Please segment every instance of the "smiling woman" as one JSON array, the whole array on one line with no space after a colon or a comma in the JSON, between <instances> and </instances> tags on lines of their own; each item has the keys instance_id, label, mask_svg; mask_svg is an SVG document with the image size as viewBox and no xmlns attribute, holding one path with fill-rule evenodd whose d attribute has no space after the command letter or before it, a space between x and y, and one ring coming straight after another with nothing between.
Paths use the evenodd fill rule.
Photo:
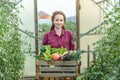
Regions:
<instances>
[{"instance_id":1,"label":"smiling woman","mask_svg":"<svg viewBox=\"0 0 120 80\"><path fill-rule=\"evenodd\" d=\"M75 50L74 39L73 33L65 28L66 17L64 13L61 11L55 11L54 13L53 11L52 20L52 24L49 32L47 32L44 36L43 40L42 45L51 45L51 47L58 48L64 47L65 48L68 50Z\"/></svg>"}]
</instances>

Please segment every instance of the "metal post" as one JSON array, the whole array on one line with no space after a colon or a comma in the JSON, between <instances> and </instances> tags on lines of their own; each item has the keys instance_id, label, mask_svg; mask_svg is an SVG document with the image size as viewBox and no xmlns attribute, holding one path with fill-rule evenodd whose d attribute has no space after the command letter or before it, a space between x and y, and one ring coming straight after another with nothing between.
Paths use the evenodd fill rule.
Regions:
<instances>
[{"instance_id":1,"label":"metal post","mask_svg":"<svg viewBox=\"0 0 120 80\"><path fill-rule=\"evenodd\" d=\"M95 63L96 59L96 55L93 51L93 60Z\"/></svg>"},{"instance_id":2,"label":"metal post","mask_svg":"<svg viewBox=\"0 0 120 80\"><path fill-rule=\"evenodd\" d=\"M87 65L89 68L90 58L90 46L88 44L87 50L88 48L87 60ZM88 76L87 80L90 80Z\"/></svg>"},{"instance_id":3,"label":"metal post","mask_svg":"<svg viewBox=\"0 0 120 80\"><path fill-rule=\"evenodd\" d=\"M88 48L87 60L87 66L89 66L90 58L90 46L88 44L87 50Z\"/></svg>"}]
</instances>

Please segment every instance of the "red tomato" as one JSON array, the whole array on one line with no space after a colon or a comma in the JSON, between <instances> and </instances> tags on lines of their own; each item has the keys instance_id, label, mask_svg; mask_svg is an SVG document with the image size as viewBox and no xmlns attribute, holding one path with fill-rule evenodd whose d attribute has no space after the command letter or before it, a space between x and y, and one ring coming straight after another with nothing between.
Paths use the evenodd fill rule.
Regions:
<instances>
[{"instance_id":1,"label":"red tomato","mask_svg":"<svg viewBox=\"0 0 120 80\"><path fill-rule=\"evenodd\" d=\"M55 60L60 60L61 56L59 54L55 53L52 54L52 59Z\"/></svg>"}]
</instances>

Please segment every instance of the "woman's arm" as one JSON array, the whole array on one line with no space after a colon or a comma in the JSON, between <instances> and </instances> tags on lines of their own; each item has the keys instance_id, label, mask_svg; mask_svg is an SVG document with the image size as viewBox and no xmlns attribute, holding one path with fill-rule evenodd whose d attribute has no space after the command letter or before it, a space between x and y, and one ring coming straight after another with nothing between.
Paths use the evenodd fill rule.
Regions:
<instances>
[{"instance_id":1,"label":"woman's arm","mask_svg":"<svg viewBox=\"0 0 120 80\"><path fill-rule=\"evenodd\" d=\"M43 38L42 45L47 45L48 43L48 34L45 34Z\"/></svg>"},{"instance_id":2,"label":"woman's arm","mask_svg":"<svg viewBox=\"0 0 120 80\"><path fill-rule=\"evenodd\" d=\"M75 50L74 37L72 32L70 32L70 36L69 45L69 49L71 50Z\"/></svg>"}]
</instances>

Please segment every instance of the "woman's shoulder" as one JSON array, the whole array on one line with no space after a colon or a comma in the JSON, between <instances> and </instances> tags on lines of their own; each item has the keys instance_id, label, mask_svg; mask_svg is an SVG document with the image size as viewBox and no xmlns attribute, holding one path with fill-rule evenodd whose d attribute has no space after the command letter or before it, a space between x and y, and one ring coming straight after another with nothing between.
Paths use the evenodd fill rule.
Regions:
<instances>
[{"instance_id":1,"label":"woman's shoulder","mask_svg":"<svg viewBox=\"0 0 120 80\"><path fill-rule=\"evenodd\" d=\"M73 32L69 30L64 30L64 32L69 34L73 34Z\"/></svg>"},{"instance_id":2,"label":"woman's shoulder","mask_svg":"<svg viewBox=\"0 0 120 80\"><path fill-rule=\"evenodd\" d=\"M55 33L52 31L54 30L50 31L46 33L45 34L45 35L49 35Z\"/></svg>"}]
</instances>

